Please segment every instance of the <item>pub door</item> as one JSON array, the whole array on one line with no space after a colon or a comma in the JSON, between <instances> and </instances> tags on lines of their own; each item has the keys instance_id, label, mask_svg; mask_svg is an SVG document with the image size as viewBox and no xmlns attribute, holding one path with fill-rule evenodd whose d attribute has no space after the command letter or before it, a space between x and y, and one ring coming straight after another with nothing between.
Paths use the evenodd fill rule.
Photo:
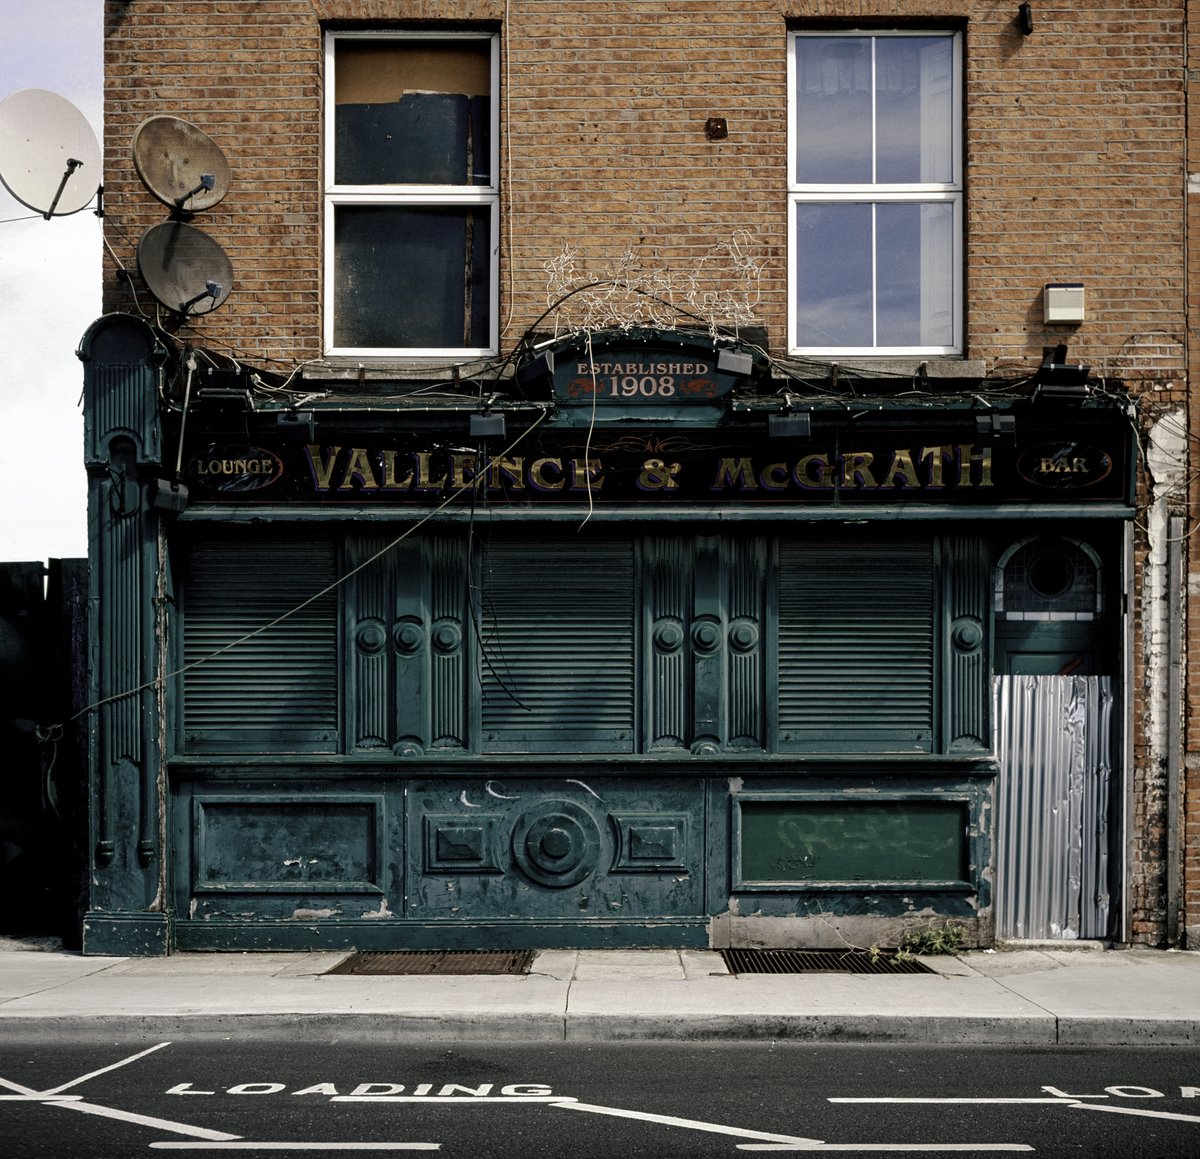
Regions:
<instances>
[{"instance_id":1,"label":"pub door","mask_svg":"<svg viewBox=\"0 0 1200 1159\"><path fill-rule=\"evenodd\" d=\"M1114 753L1112 647L1106 646L1104 577L1099 554L1088 542L1063 536L1035 536L1010 545L1001 556L996 573L996 675L994 680L996 745L999 767L996 791L996 938L1001 939L1097 939L1109 935L1112 906L1113 836L1119 829L1112 819Z\"/></svg>"}]
</instances>

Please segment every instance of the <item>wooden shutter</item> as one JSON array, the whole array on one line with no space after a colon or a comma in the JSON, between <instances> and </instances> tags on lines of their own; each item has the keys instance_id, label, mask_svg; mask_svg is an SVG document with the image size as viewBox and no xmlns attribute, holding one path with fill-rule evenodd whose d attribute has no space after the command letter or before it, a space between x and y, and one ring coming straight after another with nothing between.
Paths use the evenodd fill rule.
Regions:
<instances>
[{"instance_id":1,"label":"wooden shutter","mask_svg":"<svg viewBox=\"0 0 1200 1159\"><path fill-rule=\"evenodd\" d=\"M336 751L338 728L337 591L325 591L336 579L336 551L331 541L239 541L194 543L186 563L183 641L183 737L185 750L193 752Z\"/></svg>"},{"instance_id":2,"label":"wooden shutter","mask_svg":"<svg viewBox=\"0 0 1200 1159\"><path fill-rule=\"evenodd\" d=\"M627 540L558 545L543 542L513 541L489 544L484 553L477 623L480 657L482 748L489 752L632 752L635 738L635 596L633 548Z\"/></svg>"},{"instance_id":3,"label":"wooden shutter","mask_svg":"<svg viewBox=\"0 0 1200 1159\"><path fill-rule=\"evenodd\" d=\"M781 542L779 562L779 746L781 751L931 751L934 744L935 698L935 608L933 553L931 542L853 544L836 541Z\"/></svg>"}]
</instances>

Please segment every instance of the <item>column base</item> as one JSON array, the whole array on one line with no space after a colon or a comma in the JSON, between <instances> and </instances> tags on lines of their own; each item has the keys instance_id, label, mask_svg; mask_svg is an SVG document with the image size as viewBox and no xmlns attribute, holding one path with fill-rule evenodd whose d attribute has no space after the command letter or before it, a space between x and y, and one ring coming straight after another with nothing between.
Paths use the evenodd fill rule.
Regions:
<instances>
[{"instance_id":1,"label":"column base","mask_svg":"<svg viewBox=\"0 0 1200 1159\"><path fill-rule=\"evenodd\" d=\"M171 921L167 914L154 912L130 912L90 911L84 916L82 948L83 955L108 956L163 956L170 952Z\"/></svg>"}]
</instances>

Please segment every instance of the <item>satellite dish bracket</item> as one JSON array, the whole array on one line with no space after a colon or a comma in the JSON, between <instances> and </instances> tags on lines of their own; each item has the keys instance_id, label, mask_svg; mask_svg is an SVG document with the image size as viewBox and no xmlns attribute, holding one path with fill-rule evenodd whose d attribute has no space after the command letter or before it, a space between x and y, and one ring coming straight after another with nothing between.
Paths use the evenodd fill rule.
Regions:
<instances>
[{"instance_id":1,"label":"satellite dish bracket","mask_svg":"<svg viewBox=\"0 0 1200 1159\"><path fill-rule=\"evenodd\" d=\"M83 161L73 158L67 158L67 165L56 192L47 211L42 215L46 221L51 219L65 189L68 181L75 171L83 165Z\"/></svg>"},{"instance_id":2,"label":"satellite dish bracket","mask_svg":"<svg viewBox=\"0 0 1200 1159\"><path fill-rule=\"evenodd\" d=\"M189 315L192 307L207 297L215 301L220 297L223 288L220 282L211 279L206 282L205 289L180 305L180 312L185 316Z\"/></svg>"},{"instance_id":3,"label":"satellite dish bracket","mask_svg":"<svg viewBox=\"0 0 1200 1159\"><path fill-rule=\"evenodd\" d=\"M175 208L182 209L187 201L202 191L211 191L215 188L216 180L214 175L210 173L205 173L200 176L199 183L191 190L175 198L174 202Z\"/></svg>"}]
</instances>

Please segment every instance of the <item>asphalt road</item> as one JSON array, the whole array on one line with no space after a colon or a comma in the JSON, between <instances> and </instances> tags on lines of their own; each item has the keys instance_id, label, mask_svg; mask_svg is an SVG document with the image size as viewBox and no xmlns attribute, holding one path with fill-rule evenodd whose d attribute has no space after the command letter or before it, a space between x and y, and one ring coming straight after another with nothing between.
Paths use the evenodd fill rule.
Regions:
<instances>
[{"instance_id":1,"label":"asphalt road","mask_svg":"<svg viewBox=\"0 0 1200 1159\"><path fill-rule=\"evenodd\" d=\"M758 1045L428 1046L377 1047L259 1044L231 1039L223 1042L117 1043L103 1047L0 1043L0 1156L87 1159L165 1154L269 1156L431 1154L468 1159L703 1159L804 1149L852 1154L958 1155L1026 1154L1147 1159L1193 1159L1200 1154L1200 1049L1117 1049Z\"/></svg>"}]
</instances>

